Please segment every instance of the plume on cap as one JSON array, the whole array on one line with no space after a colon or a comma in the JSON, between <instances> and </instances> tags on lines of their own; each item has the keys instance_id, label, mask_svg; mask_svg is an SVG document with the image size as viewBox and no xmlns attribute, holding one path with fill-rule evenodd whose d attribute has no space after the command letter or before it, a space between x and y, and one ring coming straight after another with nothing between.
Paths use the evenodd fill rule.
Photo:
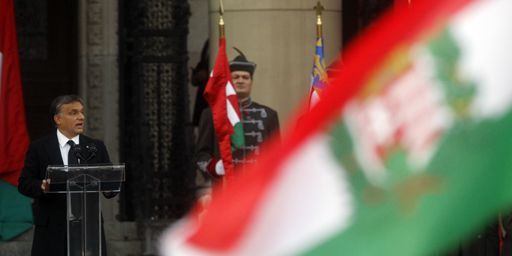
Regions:
<instances>
[{"instance_id":1,"label":"plume on cap","mask_svg":"<svg viewBox=\"0 0 512 256\"><path fill-rule=\"evenodd\" d=\"M239 54L238 56L233 59L230 63L230 68L231 72L236 71L244 71L249 72L252 76L255 70L256 66L256 64L252 62L247 60L246 56L244 55L242 51L235 47L233 47Z\"/></svg>"}]
</instances>

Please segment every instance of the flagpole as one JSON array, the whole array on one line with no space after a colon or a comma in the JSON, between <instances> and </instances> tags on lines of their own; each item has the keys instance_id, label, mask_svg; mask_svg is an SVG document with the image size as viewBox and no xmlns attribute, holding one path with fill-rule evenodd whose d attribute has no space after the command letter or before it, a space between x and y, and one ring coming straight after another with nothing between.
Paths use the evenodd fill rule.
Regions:
<instances>
[{"instance_id":1,"label":"flagpole","mask_svg":"<svg viewBox=\"0 0 512 256\"><path fill-rule=\"evenodd\" d=\"M219 2L219 21L218 25L219 29L219 38L225 38L225 25L223 17L224 11L223 1L221 0ZM223 181L222 184L223 189L225 189L227 185L228 181L230 177L228 177L229 173L225 170L225 173L223 177L222 178ZM226 165L225 168L227 167Z\"/></svg>"},{"instance_id":2,"label":"flagpole","mask_svg":"<svg viewBox=\"0 0 512 256\"><path fill-rule=\"evenodd\" d=\"M316 24L316 28L317 36L318 38L322 37L323 33L322 28L322 11L325 10L325 9L322 4L318 1L316 6L313 8L316 12L317 21Z\"/></svg>"},{"instance_id":3,"label":"flagpole","mask_svg":"<svg viewBox=\"0 0 512 256\"><path fill-rule=\"evenodd\" d=\"M223 17L224 11L223 2L224 1L220 0L219 15L220 15L219 20L219 37L221 38L225 37L225 30L224 25L225 25Z\"/></svg>"},{"instance_id":4,"label":"flagpole","mask_svg":"<svg viewBox=\"0 0 512 256\"><path fill-rule=\"evenodd\" d=\"M309 105L308 109L311 109L316 103L319 99L319 91L324 87L324 83L326 78L325 71L324 57L323 42L323 32L322 11L325 10L322 4L318 1L316 5L312 8L316 11L316 30L315 51L315 55L313 63L312 79L311 83L309 101Z\"/></svg>"}]
</instances>

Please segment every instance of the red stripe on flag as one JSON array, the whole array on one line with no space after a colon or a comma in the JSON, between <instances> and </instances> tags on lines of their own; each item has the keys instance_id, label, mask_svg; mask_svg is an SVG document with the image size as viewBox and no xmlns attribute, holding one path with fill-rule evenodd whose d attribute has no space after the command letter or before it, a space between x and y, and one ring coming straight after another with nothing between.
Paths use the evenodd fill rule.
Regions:
<instances>
[{"instance_id":1,"label":"red stripe on flag","mask_svg":"<svg viewBox=\"0 0 512 256\"><path fill-rule=\"evenodd\" d=\"M301 124L297 128L292 122L288 124L282 144L278 147L274 141L265 144L261 152L265 152L259 160L259 164L247 171L246 175L237 176L224 190L219 187L214 187L214 196L209 208L199 224L194 217L190 219L194 231L187 241L191 246L213 251L227 252L238 244L250 225L252 220L280 172L280 168L301 144L308 138L326 127L329 122L339 117L345 103L357 94L370 76L382 63L391 51L401 45L408 45L422 35L427 29L435 29L432 24L439 24L472 0L437 1L418 0L409 10L389 13L367 31L350 46L344 56L344 64L340 71L331 82L332 86L327 86L324 92L322 100L307 114L301 117ZM305 100L302 108L296 113L299 115L307 112L307 100Z\"/></svg>"},{"instance_id":2,"label":"red stripe on flag","mask_svg":"<svg viewBox=\"0 0 512 256\"><path fill-rule=\"evenodd\" d=\"M0 31L0 51L3 54L0 87L1 88L0 95L0 179L17 186L20 172L23 167L25 154L29 143L28 134L26 128L22 89L20 75L18 55L13 4L12 0L0 0Z\"/></svg>"}]
</instances>

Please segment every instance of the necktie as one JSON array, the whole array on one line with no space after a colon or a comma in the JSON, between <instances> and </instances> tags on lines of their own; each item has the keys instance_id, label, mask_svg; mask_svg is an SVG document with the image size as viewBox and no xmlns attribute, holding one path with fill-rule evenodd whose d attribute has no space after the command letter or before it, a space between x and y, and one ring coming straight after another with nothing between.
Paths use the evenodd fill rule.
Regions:
<instances>
[{"instance_id":1,"label":"necktie","mask_svg":"<svg viewBox=\"0 0 512 256\"><path fill-rule=\"evenodd\" d=\"M79 164L78 159L76 155L75 147L76 145L74 141L72 140L70 140L66 143L70 145L70 149L68 153L68 165L77 165Z\"/></svg>"}]
</instances>

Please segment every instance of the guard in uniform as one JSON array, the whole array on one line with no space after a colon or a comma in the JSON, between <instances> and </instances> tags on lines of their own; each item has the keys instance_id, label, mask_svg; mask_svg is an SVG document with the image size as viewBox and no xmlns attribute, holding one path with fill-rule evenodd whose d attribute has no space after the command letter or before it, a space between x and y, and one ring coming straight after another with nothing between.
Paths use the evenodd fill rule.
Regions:
<instances>
[{"instance_id":1,"label":"guard in uniform","mask_svg":"<svg viewBox=\"0 0 512 256\"><path fill-rule=\"evenodd\" d=\"M233 152L233 164L240 169L245 169L246 166L256 162L255 158L261 153L260 144L272 135L279 137L279 125L278 116L276 111L268 107L253 101L250 96L256 64L247 60L245 56L242 52L235 48L241 54L230 62L230 67L233 84L238 98L242 117L242 121L245 137L245 147L238 149ZM196 150L196 162L200 170L218 178L224 175L223 163L221 159L213 124L211 109L207 108L202 113L199 124L198 133L198 138Z\"/></svg>"}]
</instances>

